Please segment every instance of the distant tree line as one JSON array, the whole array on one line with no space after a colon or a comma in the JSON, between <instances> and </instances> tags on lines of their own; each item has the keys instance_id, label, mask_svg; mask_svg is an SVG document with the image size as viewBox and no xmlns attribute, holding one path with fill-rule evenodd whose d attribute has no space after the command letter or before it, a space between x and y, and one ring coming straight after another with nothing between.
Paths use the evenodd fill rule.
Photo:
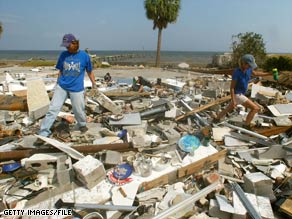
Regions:
<instances>
[{"instance_id":1,"label":"distant tree line","mask_svg":"<svg viewBox=\"0 0 292 219\"><path fill-rule=\"evenodd\" d=\"M233 67L238 65L238 61L241 56L248 53L254 55L254 56L259 67L263 68L266 71L272 71L273 68L277 68L280 71L292 71L292 58L285 56L279 56L267 57L264 41L262 35L256 33L250 32L245 33L240 33L236 35L232 36L233 41L231 47L233 52L232 54L233 56L231 65Z\"/></svg>"},{"instance_id":2,"label":"distant tree line","mask_svg":"<svg viewBox=\"0 0 292 219\"><path fill-rule=\"evenodd\" d=\"M277 68L280 71L292 71L292 59L289 57L284 56L281 56L277 57L271 57L267 58L263 66L263 69L267 71L272 71L273 68Z\"/></svg>"}]
</instances>

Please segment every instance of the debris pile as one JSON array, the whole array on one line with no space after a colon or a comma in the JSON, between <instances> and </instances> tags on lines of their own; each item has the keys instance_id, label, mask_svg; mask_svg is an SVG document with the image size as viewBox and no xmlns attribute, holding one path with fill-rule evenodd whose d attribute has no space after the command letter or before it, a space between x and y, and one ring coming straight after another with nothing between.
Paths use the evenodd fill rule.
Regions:
<instances>
[{"instance_id":1,"label":"debris pile","mask_svg":"<svg viewBox=\"0 0 292 219\"><path fill-rule=\"evenodd\" d=\"M215 123L213 119L217 113L227 106L230 99L230 78L226 76L194 73L191 78L159 79L154 82L149 92L131 92L127 86L112 83L109 87L97 80L98 89L92 89L87 85L86 99L87 131L83 134L75 126L75 121L70 100L66 101L52 129L52 135L48 137L38 136L40 121L47 112L55 82L54 78L20 78L7 72L2 81L2 88L0 118L0 171L0 209L4 217L10 215L8 210L26 210L12 212L24 218L50 217L51 211L37 211L41 209L57 210L54 218L106 218L110 219L127 218L204 218L258 218L273 219L276 213L281 218L292 217L292 152L291 91L283 85L266 80L251 82L249 95L262 109L253 119L251 131L243 126L247 111L241 104L222 122ZM41 139L42 145L34 144Z\"/></svg>"}]
</instances>

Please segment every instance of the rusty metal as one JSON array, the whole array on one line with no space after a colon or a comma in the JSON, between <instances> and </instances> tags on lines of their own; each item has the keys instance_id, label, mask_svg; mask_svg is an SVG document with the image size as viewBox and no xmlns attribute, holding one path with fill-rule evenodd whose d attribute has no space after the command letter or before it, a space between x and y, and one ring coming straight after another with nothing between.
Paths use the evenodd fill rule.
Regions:
<instances>
[{"instance_id":1,"label":"rusty metal","mask_svg":"<svg viewBox=\"0 0 292 219\"><path fill-rule=\"evenodd\" d=\"M118 143L116 144L111 144L91 145L83 145L75 146L71 147L78 151L85 154L91 154L104 150L113 150L121 152L132 151L133 151L137 150L133 148L131 143ZM48 148L46 149L35 149L17 150L2 152L0 152L0 159L1 161L12 160L19 160L28 157L32 156L33 154L40 153L54 153L59 152L61 151L55 148Z\"/></svg>"},{"instance_id":2,"label":"rusty metal","mask_svg":"<svg viewBox=\"0 0 292 219\"><path fill-rule=\"evenodd\" d=\"M18 111L23 111L27 112L28 110L27 101L26 97L11 96L5 95L0 95L0 110Z\"/></svg>"},{"instance_id":3,"label":"rusty metal","mask_svg":"<svg viewBox=\"0 0 292 219\"><path fill-rule=\"evenodd\" d=\"M0 130L0 138L3 138L11 136L15 136L20 137L21 135L21 130L17 129L13 129L15 130Z\"/></svg>"}]
</instances>

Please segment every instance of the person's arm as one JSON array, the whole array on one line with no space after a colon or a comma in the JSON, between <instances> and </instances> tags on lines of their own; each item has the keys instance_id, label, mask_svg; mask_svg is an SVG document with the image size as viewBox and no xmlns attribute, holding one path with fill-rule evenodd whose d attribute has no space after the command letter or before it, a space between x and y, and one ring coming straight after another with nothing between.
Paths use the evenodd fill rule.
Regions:
<instances>
[{"instance_id":1,"label":"person's arm","mask_svg":"<svg viewBox=\"0 0 292 219\"><path fill-rule=\"evenodd\" d=\"M267 76L272 75L272 72L268 72L258 71L253 70L252 72L252 76Z\"/></svg>"},{"instance_id":2,"label":"person's arm","mask_svg":"<svg viewBox=\"0 0 292 219\"><path fill-rule=\"evenodd\" d=\"M92 71L87 73L90 80L92 84L92 88L96 88L95 79L94 73Z\"/></svg>"},{"instance_id":3,"label":"person's arm","mask_svg":"<svg viewBox=\"0 0 292 219\"><path fill-rule=\"evenodd\" d=\"M56 66L56 69L59 70L57 78L57 84L58 82L63 70L64 57L63 53L64 55L64 52L62 52L58 59Z\"/></svg>"}]
</instances>

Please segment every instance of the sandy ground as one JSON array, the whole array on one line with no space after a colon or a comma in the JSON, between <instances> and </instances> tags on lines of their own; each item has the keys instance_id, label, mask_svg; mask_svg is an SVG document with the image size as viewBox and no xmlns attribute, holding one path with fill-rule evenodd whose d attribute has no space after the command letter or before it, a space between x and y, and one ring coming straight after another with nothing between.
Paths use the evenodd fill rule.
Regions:
<instances>
[{"instance_id":1,"label":"sandy ground","mask_svg":"<svg viewBox=\"0 0 292 219\"><path fill-rule=\"evenodd\" d=\"M187 71L185 70L174 70L149 67L150 68L144 68L142 69L133 67L127 68L123 67L123 68L114 67L116 68L101 69L97 69L93 71L97 77L102 77L108 72L110 73L113 78L131 78L136 76L140 76L144 77L148 79L161 78L170 78L187 77L191 74Z\"/></svg>"},{"instance_id":2,"label":"sandy ground","mask_svg":"<svg viewBox=\"0 0 292 219\"><path fill-rule=\"evenodd\" d=\"M125 78L132 78L136 76L142 76L150 80L158 78L162 78L163 79L168 78L177 79L188 78L197 74L197 73L181 69L182 70L176 69L166 69L150 67L144 68L134 67L130 67L114 66L116 67L102 68L94 69L94 73L97 78L102 78L108 71L114 79ZM20 74L24 73L27 78L33 77L46 77L46 75L53 75L59 72L53 67L39 67L42 69L38 72L32 71L33 67L21 67L16 65L11 67L0 67L0 74L4 75L5 71L11 73L11 75Z\"/></svg>"}]
</instances>

